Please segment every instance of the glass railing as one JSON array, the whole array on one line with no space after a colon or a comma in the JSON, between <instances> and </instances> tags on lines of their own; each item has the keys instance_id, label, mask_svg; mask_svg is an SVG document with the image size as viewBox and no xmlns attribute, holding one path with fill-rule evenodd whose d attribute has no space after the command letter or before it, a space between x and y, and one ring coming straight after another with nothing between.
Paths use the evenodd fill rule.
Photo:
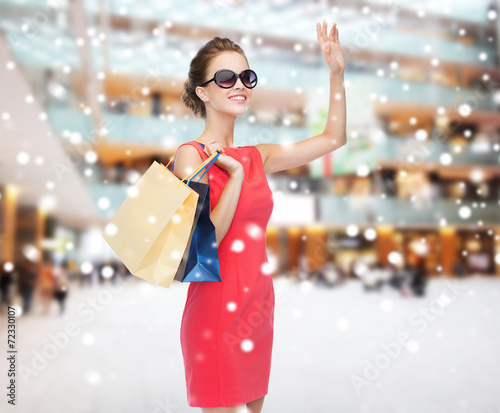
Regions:
<instances>
[{"instance_id":1,"label":"glass railing","mask_svg":"<svg viewBox=\"0 0 500 413\"><path fill-rule=\"evenodd\" d=\"M75 133L79 134L84 138L90 138L95 128L94 122L92 116L86 114L80 110L56 107L52 106L46 110L47 115L50 122L55 131L61 136L68 137L68 134Z\"/></svg>"},{"instance_id":2,"label":"glass railing","mask_svg":"<svg viewBox=\"0 0 500 413\"><path fill-rule=\"evenodd\" d=\"M417 58L427 58L430 63L431 58L436 58L443 61L448 61L466 64L472 64L493 67L495 64L495 57L497 53L493 47L485 45L479 46L471 46L453 41L449 41L406 33L399 31L396 26L395 30L389 29L378 33L376 41L369 40L365 43L360 43L360 49L364 50L386 52L413 56ZM426 53L425 51L426 47L430 47L432 52Z\"/></svg>"},{"instance_id":3,"label":"glass railing","mask_svg":"<svg viewBox=\"0 0 500 413\"><path fill-rule=\"evenodd\" d=\"M162 119L158 117L135 116L105 112L104 117L105 126L108 130L108 141L161 145L170 148L175 148L182 143L192 139L196 139L204 130L204 122L196 120L177 119L173 117L167 116ZM430 137L428 141L421 142L410 138L388 136L370 145L375 160L390 160L411 161L410 156L416 162L441 162L441 155L446 154L451 155L451 163L460 164L487 165L497 165L500 153L490 142L480 146L474 141L458 153L449 143ZM291 143L301 141L311 136L308 128L290 127L279 127L271 125L250 124L246 116L235 123L235 146L255 145L261 143ZM73 133L78 133L84 139L93 137L94 126L92 116L86 115L81 111L72 109L51 107L47 112L48 116L55 131L62 136L68 137ZM448 161L449 157L445 157L443 164Z\"/></svg>"},{"instance_id":4,"label":"glass railing","mask_svg":"<svg viewBox=\"0 0 500 413\"><path fill-rule=\"evenodd\" d=\"M377 159L382 160L394 160L420 162L431 162L442 163L443 165L454 164L489 165L498 165L500 154L498 147L489 142L472 142L459 151L448 142L430 137L427 141L419 141L410 138L396 137L387 137L386 139L373 146L376 152Z\"/></svg>"},{"instance_id":5,"label":"glass railing","mask_svg":"<svg viewBox=\"0 0 500 413\"><path fill-rule=\"evenodd\" d=\"M445 219L448 225L469 225L478 224L480 220L483 225L492 224L496 226L500 219L500 211L497 204L493 202L463 202L459 205L454 201L442 199L427 202L376 196L357 197L353 196L344 197L327 195L321 195L319 199L319 214L321 223L339 225L355 224L372 225L380 224L403 225L427 225L440 226L441 219ZM461 207L469 208L471 213L469 218L462 218L459 213Z\"/></svg>"},{"instance_id":6,"label":"glass railing","mask_svg":"<svg viewBox=\"0 0 500 413\"><path fill-rule=\"evenodd\" d=\"M478 0L474 1L466 0L455 0L443 2L437 2L433 0L421 0L417 2L399 2L397 10L406 10L414 12L416 17L418 12L425 11L426 15L432 14L433 15L456 19L482 24L491 23L487 16L487 9L491 1L487 0ZM393 10L395 3L390 0L365 0L367 4L372 4L383 7L387 7L387 10Z\"/></svg>"},{"instance_id":7,"label":"glass railing","mask_svg":"<svg viewBox=\"0 0 500 413\"><path fill-rule=\"evenodd\" d=\"M382 198L378 196L357 197L353 196L344 197L332 195L318 195L319 207L319 223L331 225L345 225L349 224L370 225L382 224L401 225L428 225L439 226L443 217L448 225L467 225L476 224L481 221L482 225L497 224L500 219L500 211L497 204L492 202L464 202L460 204L450 200L439 199L428 203L395 198ZM110 184L106 185L93 183L88 185L89 191L97 204L101 199L101 203L110 206L101 211L103 216L111 218L116 212L127 196L128 185ZM459 216L460 207L470 207L470 217L464 219ZM102 202L103 197L108 202Z\"/></svg>"},{"instance_id":8,"label":"glass railing","mask_svg":"<svg viewBox=\"0 0 500 413\"><path fill-rule=\"evenodd\" d=\"M378 77L367 73L375 73L375 68L368 68L364 74L352 73L346 73L346 81L353 82L363 82L367 94L371 92L380 97L385 96L388 102L406 102L410 104L416 104L457 108L463 103L473 103L472 110L499 111L499 105L494 100L492 93L466 88L460 90L434 83L413 82L399 79ZM327 82L327 74L320 70L305 66L297 70L290 70L290 66L285 64L271 64L267 62L256 61L251 65L259 74L259 78L263 87L270 86L274 88L293 89L298 85L304 90L314 90ZM147 69L157 77L175 77L183 78L188 62L182 62L180 51L167 51L162 63L158 62L157 66L144 64L147 60L134 58L138 71L143 72ZM152 79L145 75L144 84L148 85ZM26 57L31 58L39 55L28 53ZM66 56L66 61L73 60ZM162 56L158 55L157 59L161 60Z\"/></svg>"},{"instance_id":9,"label":"glass railing","mask_svg":"<svg viewBox=\"0 0 500 413\"><path fill-rule=\"evenodd\" d=\"M472 110L499 111L500 105L494 101L494 93L489 93L483 90L478 90L467 88L456 90L456 88L443 86L438 84L430 83L414 82L398 79L393 79L381 77L371 77L371 91L377 94L377 97L386 96L388 102L396 102L434 106L439 105L456 109L463 104L469 104Z\"/></svg>"},{"instance_id":10,"label":"glass railing","mask_svg":"<svg viewBox=\"0 0 500 413\"><path fill-rule=\"evenodd\" d=\"M39 15L35 13L23 19L7 19L0 16L0 26L13 53L18 63L25 66L37 66L49 68L55 68L67 66L73 69L79 69L81 66L76 42L70 26L65 22L54 24L49 20L43 20L44 14L42 10ZM40 22L36 20L37 17L42 20Z\"/></svg>"},{"instance_id":11,"label":"glass railing","mask_svg":"<svg viewBox=\"0 0 500 413\"><path fill-rule=\"evenodd\" d=\"M110 219L115 215L118 209L127 197L127 191L130 186L117 184L98 184L94 183L86 185L90 193L103 217ZM99 205L105 207L100 209Z\"/></svg>"},{"instance_id":12,"label":"glass railing","mask_svg":"<svg viewBox=\"0 0 500 413\"><path fill-rule=\"evenodd\" d=\"M184 142L197 138L204 131L204 122L196 120L177 119L166 115L163 119L158 117L148 116L135 116L105 112L103 116L104 124L107 130L107 137L109 141L159 145L174 148ZM246 115L235 124L235 146L254 145L260 143L285 143L297 142L310 137L307 128L277 126L262 124L250 124ZM84 138L91 138L94 127L92 116L75 109L59 108L53 107L47 110L48 117L56 132L62 136L68 136L72 133L78 133Z\"/></svg>"}]
</instances>

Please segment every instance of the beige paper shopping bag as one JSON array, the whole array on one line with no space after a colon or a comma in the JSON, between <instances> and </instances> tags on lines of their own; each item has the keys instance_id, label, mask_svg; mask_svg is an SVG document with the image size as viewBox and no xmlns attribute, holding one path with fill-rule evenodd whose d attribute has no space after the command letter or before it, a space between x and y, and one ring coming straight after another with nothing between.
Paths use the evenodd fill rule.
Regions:
<instances>
[{"instance_id":1,"label":"beige paper shopping bag","mask_svg":"<svg viewBox=\"0 0 500 413\"><path fill-rule=\"evenodd\" d=\"M187 177L181 180L164 166L155 161L140 179L107 225L102 235L107 242L132 274L157 285L169 288L174 278L188 244L194 219L199 195L182 181L188 178L213 159L212 155Z\"/></svg>"}]
</instances>

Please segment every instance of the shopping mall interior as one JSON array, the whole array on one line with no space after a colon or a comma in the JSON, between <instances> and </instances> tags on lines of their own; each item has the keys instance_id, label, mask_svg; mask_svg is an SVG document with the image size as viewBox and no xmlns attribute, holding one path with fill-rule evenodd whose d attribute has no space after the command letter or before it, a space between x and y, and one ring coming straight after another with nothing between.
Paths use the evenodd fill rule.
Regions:
<instances>
[{"instance_id":1,"label":"shopping mall interior","mask_svg":"<svg viewBox=\"0 0 500 413\"><path fill-rule=\"evenodd\" d=\"M315 38L315 18L327 2L300 2L218 3L200 1L193 10L173 2L156 2L149 9L132 2L115 2L109 11L90 1L71 8L64 2L6 1L1 2L3 36L2 41L2 134L8 143L2 152L2 260L12 262L21 261L26 246L76 263L116 257L101 237L103 225L112 218L132 187L154 160L167 164L180 144L198 138L205 126L179 99L192 54L208 40L222 33L241 44L254 70L260 74L251 109L236 123L235 146L298 142L321 132L327 108L328 73ZM430 274L456 275L453 266L459 262L470 273L500 274L498 218L500 137L497 19L489 19L487 9L435 11L424 16L405 9L389 14L382 4L334 2L330 18L341 20L346 61L347 145L304 166L267 175L275 201L267 236L270 253L277 257L276 274L287 270L296 274L304 257L309 271L331 261L355 277L349 268L355 256L366 264L413 264L421 255ZM247 15L245 28L230 22ZM287 22L279 21L280 8L287 10ZM360 23L366 22L366 30L357 30ZM319 246L324 254L310 253ZM371 14L380 14L370 24Z\"/></svg>"}]
</instances>

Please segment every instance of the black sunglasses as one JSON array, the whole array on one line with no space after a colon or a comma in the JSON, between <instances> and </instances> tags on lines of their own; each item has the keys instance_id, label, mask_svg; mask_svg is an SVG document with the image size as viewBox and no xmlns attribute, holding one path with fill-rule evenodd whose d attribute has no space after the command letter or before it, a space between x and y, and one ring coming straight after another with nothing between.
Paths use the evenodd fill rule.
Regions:
<instances>
[{"instance_id":1,"label":"black sunglasses","mask_svg":"<svg viewBox=\"0 0 500 413\"><path fill-rule=\"evenodd\" d=\"M253 70L249 69L245 70L239 74L227 69L223 69L216 72L213 78L199 86L204 86L213 80L220 88L229 88L233 87L236 83L238 78L240 78L244 86L248 88L254 88L257 84L257 74Z\"/></svg>"}]
</instances>

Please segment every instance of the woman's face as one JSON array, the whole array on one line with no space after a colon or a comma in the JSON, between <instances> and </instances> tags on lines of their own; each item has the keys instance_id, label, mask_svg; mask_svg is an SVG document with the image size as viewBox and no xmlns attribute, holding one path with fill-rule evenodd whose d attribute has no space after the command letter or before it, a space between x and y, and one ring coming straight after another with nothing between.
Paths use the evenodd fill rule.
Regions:
<instances>
[{"instance_id":1,"label":"woman's face","mask_svg":"<svg viewBox=\"0 0 500 413\"><path fill-rule=\"evenodd\" d=\"M250 105L252 94L252 90L243 85L239 77L234 86L227 89L220 87L213 81L203 87L197 87L198 96L205 102L207 114L212 110L223 112L235 116L242 115L246 112ZM213 59L207 70L205 82L212 79L217 71L223 69L229 69L239 74L246 69L249 69L246 59L240 53L231 51L229 52L223 52ZM246 99L242 100L233 100L230 98L240 94Z\"/></svg>"}]
</instances>

